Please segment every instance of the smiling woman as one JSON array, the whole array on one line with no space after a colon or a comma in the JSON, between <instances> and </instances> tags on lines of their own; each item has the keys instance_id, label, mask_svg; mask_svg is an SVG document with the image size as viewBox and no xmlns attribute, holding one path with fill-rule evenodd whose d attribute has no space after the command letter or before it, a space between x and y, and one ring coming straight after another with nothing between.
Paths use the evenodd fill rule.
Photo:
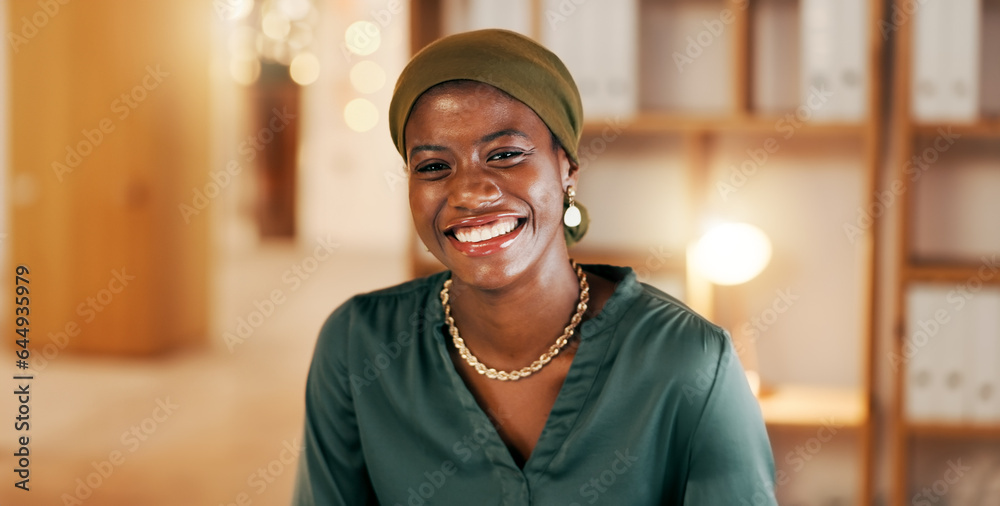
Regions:
<instances>
[{"instance_id":1,"label":"smiling woman","mask_svg":"<svg viewBox=\"0 0 1000 506\"><path fill-rule=\"evenodd\" d=\"M670 296L639 282L631 268L575 264L567 247L581 238L587 222L571 227L579 174L577 152L583 115L578 92L571 76L555 55L526 37L502 30L483 30L443 38L416 55L399 78L390 108L390 131L409 172L409 199L414 225L423 243L448 269L438 274L353 298L331 314L321 330L309 375L306 394L305 447L300 460L294 505L382 504L541 504L689 505L774 504L773 460L761 416L727 334Z\"/></svg>"}]
</instances>

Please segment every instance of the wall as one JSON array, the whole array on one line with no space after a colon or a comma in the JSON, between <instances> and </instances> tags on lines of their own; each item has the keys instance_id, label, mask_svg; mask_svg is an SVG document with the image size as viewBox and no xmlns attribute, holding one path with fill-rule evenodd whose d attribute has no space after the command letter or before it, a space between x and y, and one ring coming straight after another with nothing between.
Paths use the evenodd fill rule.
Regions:
<instances>
[{"instance_id":1,"label":"wall","mask_svg":"<svg viewBox=\"0 0 1000 506\"><path fill-rule=\"evenodd\" d=\"M395 80L408 58L408 13L405 1L397 13L389 12L390 2L370 0L366 2L323 4L321 27L317 30L319 58L324 71L318 81L304 89L302 109L302 142L300 154L300 241L307 244L331 233L345 248L361 251L403 253L409 243L411 224L409 217L406 183L402 161L390 139L387 122L388 106ZM369 21L380 28L381 44L373 54L364 57L344 51L344 34L348 24L358 20ZM363 60L374 61L386 71L386 82L379 91L366 95L353 90L349 80L349 71L352 65ZM348 129L343 117L344 106L354 98L366 98L377 106L379 114L377 126L366 132L358 133Z\"/></svg>"}]
</instances>

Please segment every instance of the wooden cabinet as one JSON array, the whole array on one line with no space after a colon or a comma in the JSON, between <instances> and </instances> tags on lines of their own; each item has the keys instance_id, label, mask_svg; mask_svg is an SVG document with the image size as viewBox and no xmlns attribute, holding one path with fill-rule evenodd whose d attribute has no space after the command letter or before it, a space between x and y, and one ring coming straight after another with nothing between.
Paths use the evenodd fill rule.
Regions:
<instances>
[{"instance_id":1,"label":"wooden cabinet","mask_svg":"<svg viewBox=\"0 0 1000 506\"><path fill-rule=\"evenodd\" d=\"M14 272L12 265L27 264L31 273L31 347L39 367L68 351L147 354L208 340L208 230L212 193L209 165L209 55L211 11L201 2L128 2L101 0L83 3L49 2L5 2L12 30L19 33L31 22L30 36L10 52L10 171L10 263L4 273Z\"/></svg>"}]
</instances>

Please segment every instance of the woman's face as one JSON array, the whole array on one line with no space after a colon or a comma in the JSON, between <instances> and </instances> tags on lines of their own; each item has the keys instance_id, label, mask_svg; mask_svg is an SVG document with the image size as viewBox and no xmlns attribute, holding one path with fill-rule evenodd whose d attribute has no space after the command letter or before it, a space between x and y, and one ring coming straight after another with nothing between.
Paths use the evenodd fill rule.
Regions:
<instances>
[{"instance_id":1,"label":"woman's face","mask_svg":"<svg viewBox=\"0 0 1000 506\"><path fill-rule=\"evenodd\" d=\"M563 192L567 186L576 184L577 170L560 147L556 147L548 127L529 107L488 85L471 81L458 81L436 86L418 99L405 126L410 205L415 227L423 243L460 280L485 289L500 288L529 269L547 267L549 262L564 262L567 256L562 228Z\"/></svg>"}]
</instances>

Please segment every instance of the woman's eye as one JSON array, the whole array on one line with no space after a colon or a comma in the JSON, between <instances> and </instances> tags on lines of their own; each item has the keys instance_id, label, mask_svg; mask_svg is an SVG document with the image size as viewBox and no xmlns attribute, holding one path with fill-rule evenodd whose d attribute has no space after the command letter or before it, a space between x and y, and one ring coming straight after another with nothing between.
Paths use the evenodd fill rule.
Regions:
<instances>
[{"instance_id":1,"label":"woman's eye","mask_svg":"<svg viewBox=\"0 0 1000 506\"><path fill-rule=\"evenodd\" d=\"M448 169L448 166L442 163L431 163L416 168L415 172L421 173L434 172Z\"/></svg>"},{"instance_id":2,"label":"woman's eye","mask_svg":"<svg viewBox=\"0 0 1000 506\"><path fill-rule=\"evenodd\" d=\"M519 156L524 153L520 151L506 151L504 152L498 153L489 157L488 161L498 161L510 159Z\"/></svg>"}]
</instances>

